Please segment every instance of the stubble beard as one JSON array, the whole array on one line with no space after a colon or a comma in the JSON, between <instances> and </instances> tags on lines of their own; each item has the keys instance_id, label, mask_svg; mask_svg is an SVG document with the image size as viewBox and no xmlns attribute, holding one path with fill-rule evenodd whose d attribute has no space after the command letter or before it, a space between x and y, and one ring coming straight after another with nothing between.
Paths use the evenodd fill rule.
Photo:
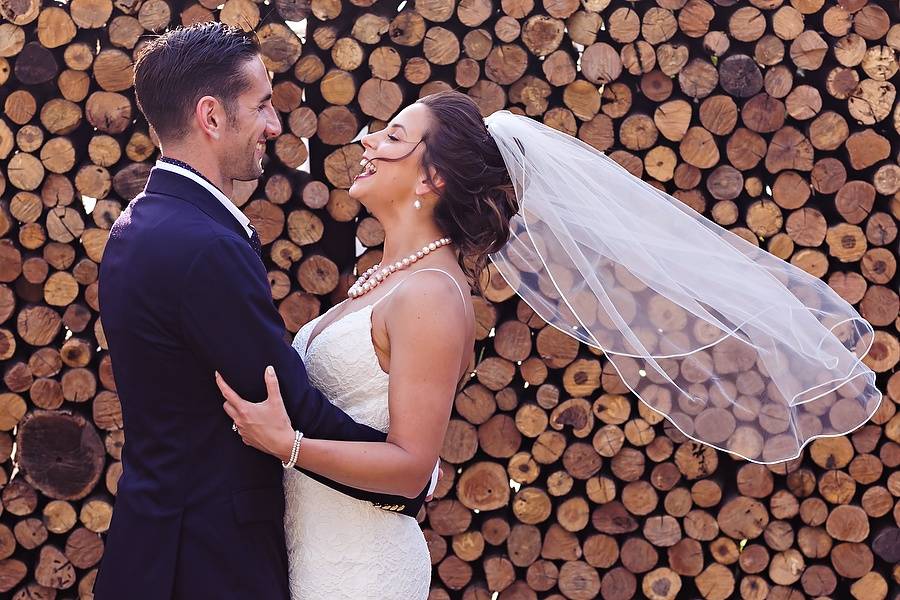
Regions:
<instances>
[{"instance_id":1,"label":"stubble beard","mask_svg":"<svg viewBox=\"0 0 900 600\"><path fill-rule=\"evenodd\" d=\"M260 178L264 171L262 164L262 159L256 160L255 142L250 145L242 156L230 156L227 162L229 170L233 172L230 176L233 180L244 181L254 181Z\"/></svg>"}]
</instances>

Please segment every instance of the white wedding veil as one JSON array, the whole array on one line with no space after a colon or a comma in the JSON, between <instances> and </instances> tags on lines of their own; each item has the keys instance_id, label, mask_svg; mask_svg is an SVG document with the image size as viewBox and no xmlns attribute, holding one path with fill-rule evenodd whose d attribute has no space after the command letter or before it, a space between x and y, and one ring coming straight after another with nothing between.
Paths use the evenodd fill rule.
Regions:
<instances>
[{"instance_id":1,"label":"white wedding veil","mask_svg":"<svg viewBox=\"0 0 900 600\"><path fill-rule=\"evenodd\" d=\"M546 323L605 354L626 386L689 438L759 463L774 463L797 458L805 445L815 438L848 434L868 420L882 401L873 372L861 360L873 344L873 327L826 283L710 221L680 201L629 173L612 159L582 141L525 116L502 109L484 120L506 163L519 204L508 243L489 258L509 285Z\"/></svg>"}]
</instances>

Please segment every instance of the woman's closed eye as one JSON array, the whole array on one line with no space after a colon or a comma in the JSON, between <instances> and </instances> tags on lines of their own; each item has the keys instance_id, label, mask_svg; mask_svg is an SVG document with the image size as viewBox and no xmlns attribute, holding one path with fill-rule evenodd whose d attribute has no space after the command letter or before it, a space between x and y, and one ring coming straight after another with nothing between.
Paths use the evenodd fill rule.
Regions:
<instances>
[{"instance_id":1,"label":"woman's closed eye","mask_svg":"<svg viewBox=\"0 0 900 600\"><path fill-rule=\"evenodd\" d=\"M400 141L399 138L398 138L392 134L388 134L387 137L392 141Z\"/></svg>"}]
</instances>

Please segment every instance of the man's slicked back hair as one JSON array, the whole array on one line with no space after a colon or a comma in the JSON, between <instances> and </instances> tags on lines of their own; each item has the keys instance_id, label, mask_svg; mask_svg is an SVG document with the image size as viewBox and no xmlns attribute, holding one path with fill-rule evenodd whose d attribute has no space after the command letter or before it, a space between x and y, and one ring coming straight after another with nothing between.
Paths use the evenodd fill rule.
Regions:
<instances>
[{"instance_id":1,"label":"man's slicked back hair","mask_svg":"<svg viewBox=\"0 0 900 600\"><path fill-rule=\"evenodd\" d=\"M138 106L161 140L178 140L188 133L191 116L199 99L207 95L216 97L223 103L229 122L235 123L236 98L250 86L243 69L246 62L258 55L259 45L254 35L237 28L215 22L205 22L186 27L178 27L154 39L141 49L134 66L134 89Z\"/></svg>"}]
</instances>

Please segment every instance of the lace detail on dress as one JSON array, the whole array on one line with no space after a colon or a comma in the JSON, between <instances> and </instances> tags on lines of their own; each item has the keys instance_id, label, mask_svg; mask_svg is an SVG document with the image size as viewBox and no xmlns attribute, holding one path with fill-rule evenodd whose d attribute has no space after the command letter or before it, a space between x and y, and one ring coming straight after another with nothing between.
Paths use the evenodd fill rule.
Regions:
<instances>
[{"instance_id":1,"label":"lace detail on dress","mask_svg":"<svg viewBox=\"0 0 900 600\"><path fill-rule=\"evenodd\" d=\"M424 536L416 520L407 516L383 510L334 490L295 470L285 471L284 482L286 503L285 524L292 600L363 600L424 600L428 596L431 572L430 556ZM371 315L374 304L338 318L315 336L306 354L307 342L321 316L306 324L295 336L293 346L304 360L311 384L355 420L385 432L389 429L388 376L380 367L371 338Z\"/></svg>"}]
</instances>

